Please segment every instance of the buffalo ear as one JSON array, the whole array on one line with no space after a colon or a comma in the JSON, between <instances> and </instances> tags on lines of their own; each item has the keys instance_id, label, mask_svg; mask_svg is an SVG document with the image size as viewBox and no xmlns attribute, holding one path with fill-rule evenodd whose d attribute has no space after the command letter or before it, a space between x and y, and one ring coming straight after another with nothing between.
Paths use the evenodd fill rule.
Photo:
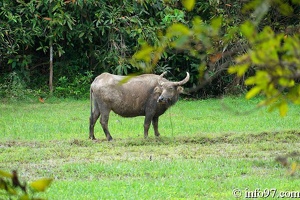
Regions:
<instances>
[{"instance_id":1,"label":"buffalo ear","mask_svg":"<svg viewBox=\"0 0 300 200\"><path fill-rule=\"evenodd\" d=\"M184 90L183 87L179 86L178 88L177 86L177 92L179 93L183 93Z\"/></svg>"},{"instance_id":2,"label":"buffalo ear","mask_svg":"<svg viewBox=\"0 0 300 200\"><path fill-rule=\"evenodd\" d=\"M162 93L161 87L158 87L158 86L154 88L154 93Z\"/></svg>"}]
</instances>

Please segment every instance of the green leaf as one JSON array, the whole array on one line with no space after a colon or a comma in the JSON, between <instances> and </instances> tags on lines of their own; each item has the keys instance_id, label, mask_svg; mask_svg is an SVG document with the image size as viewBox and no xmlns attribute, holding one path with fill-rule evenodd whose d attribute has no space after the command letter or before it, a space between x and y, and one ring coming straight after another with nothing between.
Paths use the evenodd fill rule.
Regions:
<instances>
[{"instance_id":1,"label":"green leaf","mask_svg":"<svg viewBox=\"0 0 300 200\"><path fill-rule=\"evenodd\" d=\"M183 6L189 11L190 11L194 8L195 4L195 0L183 0L181 1Z\"/></svg>"},{"instance_id":2,"label":"green leaf","mask_svg":"<svg viewBox=\"0 0 300 200\"><path fill-rule=\"evenodd\" d=\"M177 48L183 48L185 44L189 42L189 38L187 36L183 36L181 37L180 37L173 42L171 44L172 47Z\"/></svg>"},{"instance_id":3,"label":"green leaf","mask_svg":"<svg viewBox=\"0 0 300 200\"><path fill-rule=\"evenodd\" d=\"M21 196L20 196L19 200L30 200L29 196L27 195L29 194L25 194Z\"/></svg>"},{"instance_id":4,"label":"green leaf","mask_svg":"<svg viewBox=\"0 0 300 200\"><path fill-rule=\"evenodd\" d=\"M255 38L256 34L256 30L254 24L249 21L247 21L241 25L241 30L243 34L244 35L245 35L247 39L251 42L253 42Z\"/></svg>"},{"instance_id":5,"label":"green leaf","mask_svg":"<svg viewBox=\"0 0 300 200\"><path fill-rule=\"evenodd\" d=\"M41 178L43 179L39 179L33 182L32 182L29 184L31 188L32 188L36 191L38 192L42 192L46 190L49 186L53 180L52 178Z\"/></svg>"},{"instance_id":6,"label":"green leaf","mask_svg":"<svg viewBox=\"0 0 300 200\"><path fill-rule=\"evenodd\" d=\"M246 85L252 85L256 84L261 86L263 88L267 87L267 86L269 83L271 79L270 80L270 76L267 71L263 71L259 70L261 71L256 71L256 72L255 76L249 77L245 82Z\"/></svg>"},{"instance_id":7,"label":"green leaf","mask_svg":"<svg viewBox=\"0 0 300 200\"><path fill-rule=\"evenodd\" d=\"M204 23L202 19L198 16L195 16L192 21L193 26L193 30L197 33L199 33L203 32L203 23Z\"/></svg>"},{"instance_id":8,"label":"green leaf","mask_svg":"<svg viewBox=\"0 0 300 200\"><path fill-rule=\"evenodd\" d=\"M9 59L7 64L12 64L10 63L14 62L14 59Z\"/></svg>"},{"instance_id":9,"label":"green leaf","mask_svg":"<svg viewBox=\"0 0 300 200\"><path fill-rule=\"evenodd\" d=\"M279 10L283 15L290 16L293 14L294 10L290 5L287 4L289 3L284 3L280 1L277 2L281 2L279 6Z\"/></svg>"},{"instance_id":10,"label":"green leaf","mask_svg":"<svg viewBox=\"0 0 300 200\"><path fill-rule=\"evenodd\" d=\"M280 79L279 77L278 83L283 86L287 87L291 87L295 85L295 81L293 80L288 79L283 77L281 77Z\"/></svg>"},{"instance_id":11,"label":"green leaf","mask_svg":"<svg viewBox=\"0 0 300 200\"><path fill-rule=\"evenodd\" d=\"M10 194L13 195L17 195L17 191L11 187L8 187L6 191Z\"/></svg>"},{"instance_id":12,"label":"green leaf","mask_svg":"<svg viewBox=\"0 0 300 200\"><path fill-rule=\"evenodd\" d=\"M139 74L133 74L135 73L128 75L125 77L120 81L119 82L120 85L126 83L131 79L137 76Z\"/></svg>"},{"instance_id":13,"label":"green leaf","mask_svg":"<svg viewBox=\"0 0 300 200\"><path fill-rule=\"evenodd\" d=\"M151 55L154 50L154 48L146 44L144 45L143 45L141 50L140 50L136 53L135 53L133 57L138 60L144 60L146 62L150 62L151 58Z\"/></svg>"},{"instance_id":14,"label":"green leaf","mask_svg":"<svg viewBox=\"0 0 300 200\"><path fill-rule=\"evenodd\" d=\"M232 66L231 65L228 69L228 73L232 74L234 73L238 73L236 74L240 77L244 75L248 69L249 68L249 64L247 63L244 64Z\"/></svg>"},{"instance_id":15,"label":"green leaf","mask_svg":"<svg viewBox=\"0 0 300 200\"><path fill-rule=\"evenodd\" d=\"M242 11L243 12L245 13L247 11L252 10L259 6L259 4L262 2L259 0L254 0L250 1L243 6Z\"/></svg>"},{"instance_id":16,"label":"green leaf","mask_svg":"<svg viewBox=\"0 0 300 200\"><path fill-rule=\"evenodd\" d=\"M0 170L0 176L3 177L8 178L12 178L13 175L7 172Z\"/></svg>"},{"instance_id":17,"label":"green leaf","mask_svg":"<svg viewBox=\"0 0 300 200\"><path fill-rule=\"evenodd\" d=\"M218 17L211 20L211 25L213 29L213 31L216 35L218 33L221 27L222 23L222 18L220 17Z\"/></svg>"},{"instance_id":18,"label":"green leaf","mask_svg":"<svg viewBox=\"0 0 300 200\"><path fill-rule=\"evenodd\" d=\"M69 21L67 21L67 24L70 30L72 30L72 23Z\"/></svg>"},{"instance_id":19,"label":"green leaf","mask_svg":"<svg viewBox=\"0 0 300 200\"><path fill-rule=\"evenodd\" d=\"M260 51L258 50L256 51L251 51L250 50L249 55L253 64L259 65L264 63L263 57L264 59L265 55L264 51L260 50Z\"/></svg>"},{"instance_id":20,"label":"green leaf","mask_svg":"<svg viewBox=\"0 0 300 200\"><path fill-rule=\"evenodd\" d=\"M287 95L286 95L289 100L290 100L295 104L300 104L300 85L296 85L292 87L289 91Z\"/></svg>"},{"instance_id":21,"label":"green leaf","mask_svg":"<svg viewBox=\"0 0 300 200\"><path fill-rule=\"evenodd\" d=\"M254 76L247 78L245 81L245 85L252 85L256 84L257 81L255 76Z\"/></svg>"},{"instance_id":22,"label":"green leaf","mask_svg":"<svg viewBox=\"0 0 300 200\"><path fill-rule=\"evenodd\" d=\"M294 4L296 4L300 5L300 1L298 0L292 0L293 5Z\"/></svg>"},{"instance_id":23,"label":"green leaf","mask_svg":"<svg viewBox=\"0 0 300 200\"><path fill-rule=\"evenodd\" d=\"M280 117L281 116L283 117L286 116L288 109L288 105L286 101L282 101L279 106Z\"/></svg>"},{"instance_id":24,"label":"green leaf","mask_svg":"<svg viewBox=\"0 0 300 200\"><path fill-rule=\"evenodd\" d=\"M12 67L14 70L15 66L16 68L17 62L12 62Z\"/></svg>"},{"instance_id":25,"label":"green leaf","mask_svg":"<svg viewBox=\"0 0 300 200\"><path fill-rule=\"evenodd\" d=\"M145 38L139 37L137 41L139 45L143 45L142 46L147 44L145 40L143 39Z\"/></svg>"},{"instance_id":26,"label":"green leaf","mask_svg":"<svg viewBox=\"0 0 300 200\"><path fill-rule=\"evenodd\" d=\"M170 38L173 36L177 36L177 35L181 36L185 35L189 35L190 31L188 27L183 24L179 23L176 23L172 25L167 29L167 33L166 36Z\"/></svg>"},{"instance_id":27,"label":"green leaf","mask_svg":"<svg viewBox=\"0 0 300 200\"><path fill-rule=\"evenodd\" d=\"M79 38L80 38L86 33L83 32L79 34Z\"/></svg>"},{"instance_id":28,"label":"green leaf","mask_svg":"<svg viewBox=\"0 0 300 200\"><path fill-rule=\"evenodd\" d=\"M260 87L256 86L254 87L249 91L248 91L246 95L246 99L250 99L260 93L261 89Z\"/></svg>"}]
</instances>

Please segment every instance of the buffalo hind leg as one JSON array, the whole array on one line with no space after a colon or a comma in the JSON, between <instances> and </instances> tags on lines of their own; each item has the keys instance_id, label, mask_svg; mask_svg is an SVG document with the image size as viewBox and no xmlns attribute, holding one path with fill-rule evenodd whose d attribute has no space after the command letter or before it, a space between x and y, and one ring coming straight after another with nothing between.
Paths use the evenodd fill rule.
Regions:
<instances>
[{"instance_id":1,"label":"buffalo hind leg","mask_svg":"<svg viewBox=\"0 0 300 200\"><path fill-rule=\"evenodd\" d=\"M158 117L154 117L152 120L152 124L154 129L155 136L158 137L160 136L160 134L158 130Z\"/></svg>"},{"instance_id":2,"label":"buffalo hind leg","mask_svg":"<svg viewBox=\"0 0 300 200\"><path fill-rule=\"evenodd\" d=\"M111 136L109 131L108 128L109 112L107 113L101 113L100 122L100 123L105 134L108 141L111 141L113 139L112 136Z\"/></svg>"},{"instance_id":3,"label":"buffalo hind leg","mask_svg":"<svg viewBox=\"0 0 300 200\"><path fill-rule=\"evenodd\" d=\"M98 119L100 115L100 112L98 108L96 106L91 114L90 119L89 135L89 139L96 140L95 136L94 135L94 128L95 124Z\"/></svg>"}]
</instances>

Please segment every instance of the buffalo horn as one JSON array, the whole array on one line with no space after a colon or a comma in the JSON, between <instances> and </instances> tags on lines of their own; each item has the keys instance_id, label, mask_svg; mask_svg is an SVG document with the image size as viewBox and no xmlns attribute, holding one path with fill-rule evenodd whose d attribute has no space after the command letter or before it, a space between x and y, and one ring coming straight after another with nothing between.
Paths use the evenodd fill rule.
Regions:
<instances>
[{"instance_id":1,"label":"buffalo horn","mask_svg":"<svg viewBox=\"0 0 300 200\"><path fill-rule=\"evenodd\" d=\"M168 72L164 72L159 76L158 83L160 85L162 85L162 80L163 76Z\"/></svg>"},{"instance_id":2,"label":"buffalo horn","mask_svg":"<svg viewBox=\"0 0 300 200\"><path fill-rule=\"evenodd\" d=\"M190 77L189 73L187 72L186 71L187 75L182 81L177 82L173 82L175 86L180 86L188 82L188 81Z\"/></svg>"},{"instance_id":3,"label":"buffalo horn","mask_svg":"<svg viewBox=\"0 0 300 200\"><path fill-rule=\"evenodd\" d=\"M168 72L163 72L160 76L161 78Z\"/></svg>"}]
</instances>

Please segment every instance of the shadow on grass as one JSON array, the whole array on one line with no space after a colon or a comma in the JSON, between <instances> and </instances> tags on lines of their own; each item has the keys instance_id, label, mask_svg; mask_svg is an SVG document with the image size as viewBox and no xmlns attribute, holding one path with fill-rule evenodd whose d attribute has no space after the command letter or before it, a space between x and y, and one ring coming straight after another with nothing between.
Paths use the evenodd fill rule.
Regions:
<instances>
[{"instance_id":1,"label":"shadow on grass","mask_svg":"<svg viewBox=\"0 0 300 200\"><path fill-rule=\"evenodd\" d=\"M145 138L123 139L118 139L117 143L122 146L133 146L156 145L169 145L192 144L201 144L203 145L227 143L229 144L246 143L256 143L261 141L282 142L287 143L291 143L298 142L300 138L300 132L296 131L288 131L286 132L265 132L254 134L239 133L237 134L234 133L218 135L205 135L199 134L191 137L185 136L167 137L151 138L143 139Z\"/></svg>"}]
</instances>

